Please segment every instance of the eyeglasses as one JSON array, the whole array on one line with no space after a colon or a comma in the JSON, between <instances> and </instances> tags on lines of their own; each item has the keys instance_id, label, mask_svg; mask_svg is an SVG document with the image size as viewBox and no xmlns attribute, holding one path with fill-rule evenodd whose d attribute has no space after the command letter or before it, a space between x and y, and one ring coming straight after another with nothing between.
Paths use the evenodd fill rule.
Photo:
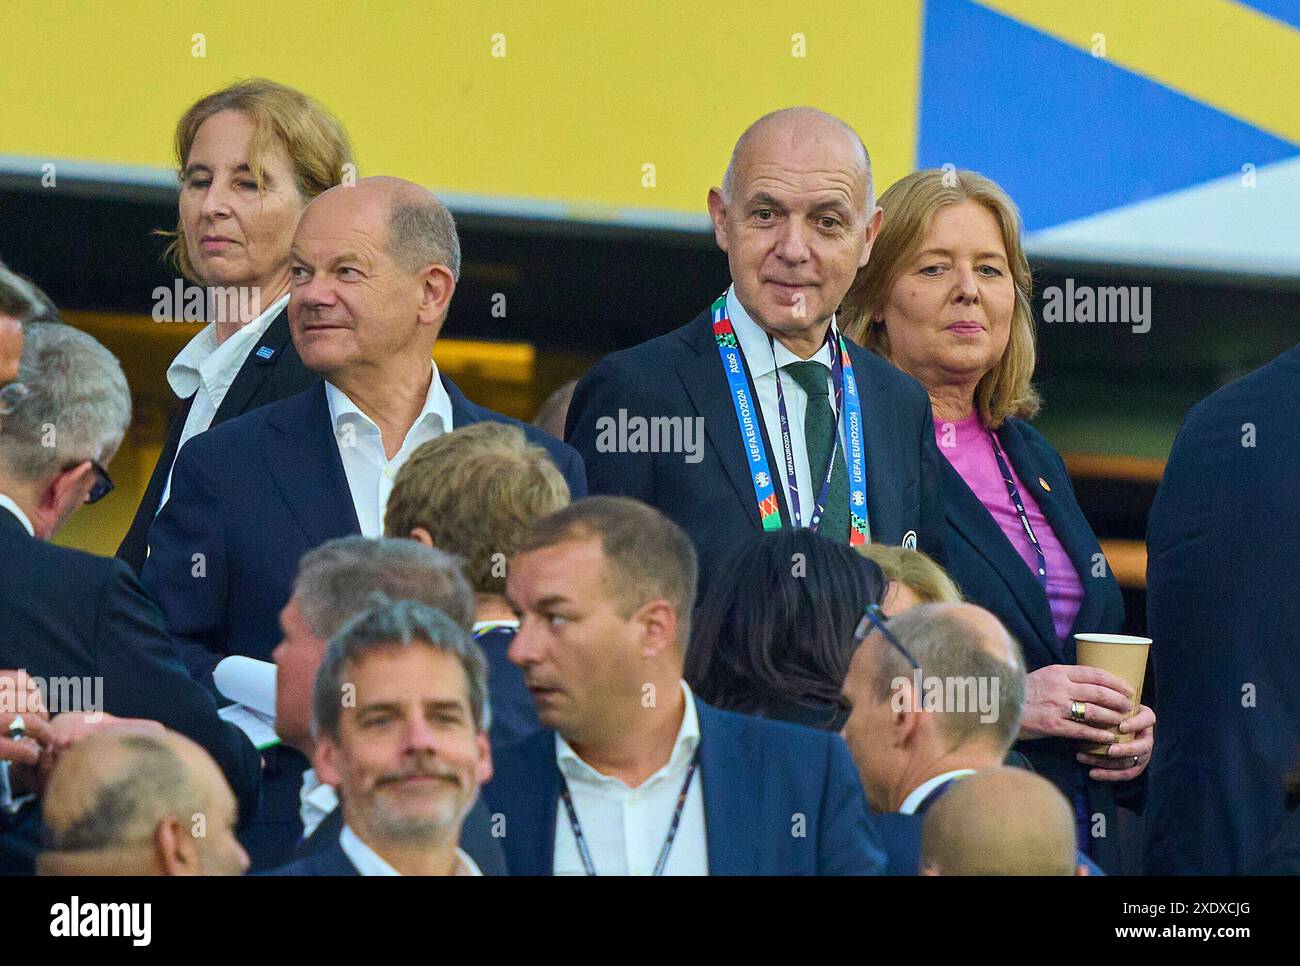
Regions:
<instances>
[{"instance_id":1,"label":"eyeglasses","mask_svg":"<svg viewBox=\"0 0 1300 966\"><path fill-rule=\"evenodd\" d=\"M888 643L904 657L913 671L920 671L920 664L889 629L886 625L887 618L877 603L868 603L864 609L864 613L854 632L854 642L862 643L872 628L878 630Z\"/></svg>"},{"instance_id":2,"label":"eyeglasses","mask_svg":"<svg viewBox=\"0 0 1300 966\"><path fill-rule=\"evenodd\" d=\"M93 504L102 499L114 490L115 485L104 467L95 458L90 461L95 480L85 501L86 505ZM63 467L61 471L66 472L80 466L86 460L80 460Z\"/></svg>"}]
</instances>

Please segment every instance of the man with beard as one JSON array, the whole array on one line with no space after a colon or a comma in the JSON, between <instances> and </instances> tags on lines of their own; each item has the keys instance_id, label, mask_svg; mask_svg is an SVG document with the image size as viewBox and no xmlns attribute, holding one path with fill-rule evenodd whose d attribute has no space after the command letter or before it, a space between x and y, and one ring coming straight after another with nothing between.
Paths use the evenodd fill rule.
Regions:
<instances>
[{"instance_id":1,"label":"man with beard","mask_svg":"<svg viewBox=\"0 0 1300 966\"><path fill-rule=\"evenodd\" d=\"M313 713L316 736L315 766L321 779L339 789L345 823L337 844L277 870L274 875L480 875L477 865L457 845L462 824L483 783L491 777L485 659L466 631L436 609L411 601L389 602L384 598L349 622L332 639L314 684Z\"/></svg>"}]
</instances>

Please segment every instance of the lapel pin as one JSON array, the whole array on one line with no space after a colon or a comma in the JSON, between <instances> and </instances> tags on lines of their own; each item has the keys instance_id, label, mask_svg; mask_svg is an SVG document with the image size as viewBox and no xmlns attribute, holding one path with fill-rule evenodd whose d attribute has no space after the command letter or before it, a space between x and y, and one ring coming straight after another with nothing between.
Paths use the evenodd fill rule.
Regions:
<instances>
[{"instance_id":1,"label":"lapel pin","mask_svg":"<svg viewBox=\"0 0 1300 966\"><path fill-rule=\"evenodd\" d=\"M272 346L265 345L258 348L256 352L257 357L263 360L270 360L276 351Z\"/></svg>"},{"instance_id":2,"label":"lapel pin","mask_svg":"<svg viewBox=\"0 0 1300 966\"><path fill-rule=\"evenodd\" d=\"M1051 487L1043 477L1039 477L1038 481L1043 490L1047 492L1051 492Z\"/></svg>"}]
</instances>

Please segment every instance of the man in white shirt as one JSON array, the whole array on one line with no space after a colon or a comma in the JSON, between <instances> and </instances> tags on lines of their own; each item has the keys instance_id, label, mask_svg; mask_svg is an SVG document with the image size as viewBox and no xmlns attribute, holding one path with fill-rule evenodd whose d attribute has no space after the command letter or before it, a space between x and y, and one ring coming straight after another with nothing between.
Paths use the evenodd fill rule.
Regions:
<instances>
[{"instance_id":1,"label":"man in white shirt","mask_svg":"<svg viewBox=\"0 0 1300 966\"><path fill-rule=\"evenodd\" d=\"M279 617L284 638L272 654L276 663L276 729L284 743L310 760L315 754L316 744L311 725L311 696L313 682L325 656L328 641L350 618L367 609L372 594L381 593L391 600L413 600L442 611L467 631L474 614L474 597L455 557L410 540L364 538L355 536L331 541L303 555L293 594ZM299 793L301 828L292 857L300 858L338 842L343 825L335 788L321 781L314 768L304 772ZM474 804L462 827L461 846L485 875L506 875L507 870L498 840L491 836L490 817L481 801Z\"/></svg>"},{"instance_id":2,"label":"man in white shirt","mask_svg":"<svg viewBox=\"0 0 1300 966\"><path fill-rule=\"evenodd\" d=\"M887 631L920 665L920 690L911 664L880 630L867 623L865 637L855 651L842 691L852 710L843 730L874 810L910 814L923 811L949 782L980 769L1000 766L1017 735L1024 693L1024 669L1019 647L994 615L972 604L927 604L914 607L887 621Z\"/></svg>"},{"instance_id":3,"label":"man in white shirt","mask_svg":"<svg viewBox=\"0 0 1300 966\"><path fill-rule=\"evenodd\" d=\"M583 456L593 492L636 497L664 512L690 534L700 558L702 587L724 566L728 554L749 532L808 526L831 539L857 545L872 541L918 547L942 561L944 524L939 452L925 433L931 416L928 398L912 378L842 336L834 314L861 267L866 266L883 214L875 202L868 151L850 125L822 111L804 107L775 111L757 120L738 139L721 185L710 190L707 203L718 246L727 254L731 284L706 311L684 327L603 359L578 382L568 411L567 438ZM676 426L706 428L701 445L686 448L656 434L656 426Z\"/></svg>"},{"instance_id":4,"label":"man in white shirt","mask_svg":"<svg viewBox=\"0 0 1300 966\"><path fill-rule=\"evenodd\" d=\"M598 497L579 501L529 526L507 570L507 595L521 622L507 655L522 670L544 730L494 751L497 773L484 794L509 831L502 841L512 874L714 875L873 874L881 865L861 788L847 749L839 735L714 709L695 698L681 675L697 572L694 550L685 532L652 508L628 498Z\"/></svg>"},{"instance_id":5,"label":"man in white shirt","mask_svg":"<svg viewBox=\"0 0 1300 966\"><path fill-rule=\"evenodd\" d=\"M315 764L322 779L340 791L344 825L337 844L275 871L285 875L482 875L473 859L457 845L463 823L492 767L487 735L489 716L485 659L466 631L439 610L411 601L384 601L359 614L332 638L314 685L312 702L316 745Z\"/></svg>"},{"instance_id":6,"label":"man in white shirt","mask_svg":"<svg viewBox=\"0 0 1300 966\"><path fill-rule=\"evenodd\" d=\"M921 817L954 783L980 770L1001 766L1017 735L1024 697L1025 673L1020 648L993 614L972 604L923 604L887 620L877 610L860 625L861 642L855 651L842 691L852 710L843 731L855 760L889 858L890 874L915 875L918 869Z\"/></svg>"},{"instance_id":7,"label":"man in white shirt","mask_svg":"<svg viewBox=\"0 0 1300 966\"><path fill-rule=\"evenodd\" d=\"M292 248L289 324L302 363L322 378L297 395L261 407L193 437L177 457L170 498L152 524L142 581L158 602L195 678L212 688L212 671L223 656L238 654L266 661L279 641L278 616L289 599L301 555L327 541L348 535L381 536L383 506L398 471L419 444L456 427L484 421L514 422L468 400L432 361L433 349L447 314L462 262L452 214L428 190L396 178L370 178L326 191L309 204L298 225ZM280 857L286 839L297 840L299 783L305 765L300 756L278 751L268 765L269 780L256 824L245 839L255 870ZM581 460L571 449L531 427L523 431L550 454L576 494L586 492Z\"/></svg>"}]
</instances>

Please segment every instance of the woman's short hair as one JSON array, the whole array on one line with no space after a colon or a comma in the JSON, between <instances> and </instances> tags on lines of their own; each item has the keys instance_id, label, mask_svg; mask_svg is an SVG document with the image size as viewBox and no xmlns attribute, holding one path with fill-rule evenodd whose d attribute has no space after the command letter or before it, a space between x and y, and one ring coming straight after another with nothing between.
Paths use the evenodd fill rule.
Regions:
<instances>
[{"instance_id":1,"label":"woman's short hair","mask_svg":"<svg viewBox=\"0 0 1300 966\"><path fill-rule=\"evenodd\" d=\"M855 645L853 632L868 603L880 603L886 586L879 568L844 544L834 542L806 528L755 534L739 546L709 586L697 610L685 662L685 678L701 699L727 710L779 717L778 709L793 704L836 708Z\"/></svg>"},{"instance_id":2,"label":"woman's short hair","mask_svg":"<svg viewBox=\"0 0 1300 966\"><path fill-rule=\"evenodd\" d=\"M874 543L857 546L856 551L863 557L877 564L887 581L899 583L908 587L921 603L961 603L963 598L959 589L948 573L926 554L918 550L900 546Z\"/></svg>"},{"instance_id":3,"label":"woman's short hair","mask_svg":"<svg viewBox=\"0 0 1300 966\"><path fill-rule=\"evenodd\" d=\"M892 287L925 240L937 212L946 206L971 200L987 208L998 221L1015 290L1015 302L1008 345L997 365L978 382L974 403L985 425L996 429L1009 417L1033 418L1041 407L1041 400L1032 383L1036 362L1036 337L1032 306L1032 277L1021 239L1021 219L1016 205L998 184L977 172L966 170L925 169L909 175L892 185L879 199L885 215L867 264L860 269L841 306L839 317L846 335L885 358L890 358L890 345L884 312Z\"/></svg>"},{"instance_id":4,"label":"woman's short hair","mask_svg":"<svg viewBox=\"0 0 1300 966\"><path fill-rule=\"evenodd\" d=\"M312 98L293 88L263 78L253 78L238 82L205 96L192 105L178 121L174 137L174 149L178 172L183 172L199 128L209 118L224 111L239 111L252 122L254 129L247 162L260 192L265 184L262 163L266 151L276 144L284 148L292 167L297 191L305 204L329 188L342 183L346 166L352 164L352 149L344 128L328 111ZM186 278L202 282L189 259L179 220L176 231L159 233L172 239L165 253L166 257Z\"/></svg>"}]
</instances>

